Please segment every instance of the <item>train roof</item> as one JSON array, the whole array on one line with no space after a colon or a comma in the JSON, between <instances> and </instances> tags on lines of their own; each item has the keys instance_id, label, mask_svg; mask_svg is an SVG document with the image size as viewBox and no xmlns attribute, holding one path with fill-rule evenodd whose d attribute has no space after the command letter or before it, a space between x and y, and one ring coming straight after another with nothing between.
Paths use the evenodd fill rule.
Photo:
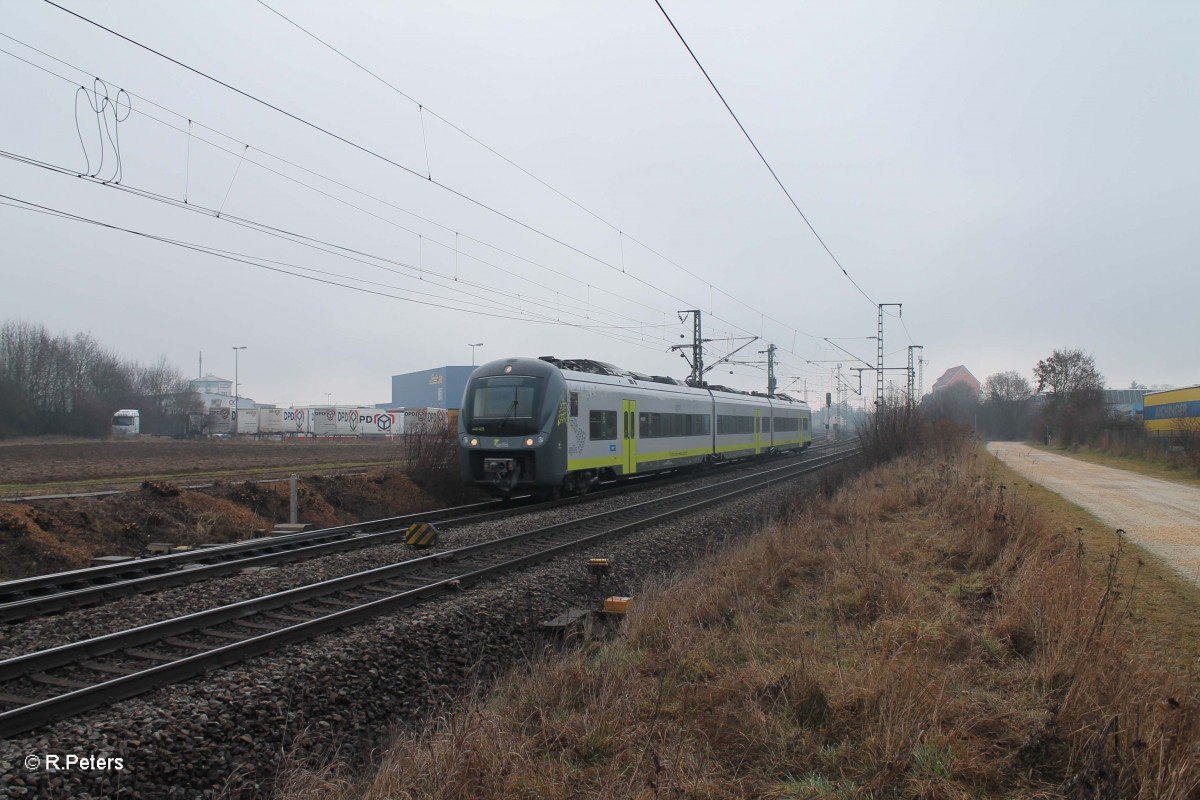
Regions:
<instances>
[{"instance_id":1,"label":"train roof","mask_svg":"<svg viewBox=\"0 0 1200 800\"><path fill-rule=\"evenodd\" d=\"M629 378L642 382L696 388L736 395L774 399L795 403L804 403L782 393L771 395L763 392L745 391L718 385L711 385L705 382L697 386L688 381L682 381L671 377L651 375L627 370L611 364L590 359L561 359L554 356L543 356L538 359L565 371Z\"/></svg>"},{"instance_id":2,"label":"train roof","mask_svg":"<svg viewBox=\"0 0 1200 800\"><path fill-rule=\"evenodd\" d=\"M541 356L538 360L546 362L562 370L592 374L607 375L621 377L637 377L634 373L604 362L588 359L560 359L554 356Z\"/></svg>"},{"instance_id":3,"label":"train roof","mask_svg":"<svg viewBox=\"0 0 1200 800\"><path fill-rule=\"evenodd\" d=\"M562 359L552 356L543 356L538 359L544 361L566 371L631 378L642 382L681 386L686 386L687 384L671 377L650 375L632 371L604 362L588 359Z\"/></svg>"}]
</instances>

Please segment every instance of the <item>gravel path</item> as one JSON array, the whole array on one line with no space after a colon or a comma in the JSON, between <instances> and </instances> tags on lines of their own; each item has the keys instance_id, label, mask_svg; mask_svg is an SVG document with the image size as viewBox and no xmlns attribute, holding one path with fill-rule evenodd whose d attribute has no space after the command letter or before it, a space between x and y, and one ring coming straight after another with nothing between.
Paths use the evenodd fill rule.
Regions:
<instances>
[{"instance_id":1,"label":"gravel path","mask_svg":"<svg viewBox=\"0 0 1200 800\"><path fill-rule=\"evenodd\" d=\"M1085 509L1110 526L1124 530L1133 541L1160 557L1183 577L1200 585L1200 489L1122 470L1088 463L1039 450L1023 444L1007 442L988 443L988 450L1025 477L1038 483Z\"/></svg>"},{"instance_id":2,"label":"gravel path","mask_svg":"<svg viewBox=\"0 0 1200 800\"><path fill-rule=\"evenodd\" d=\"M738 500L559 559L457 595L368 621L338 634L327 636L14 739L0 742L0 796L41 797L270 797L279 761L336 756L355 766L365 764L395 726L419 725L457 698L552 644L538 631L538 623L572 606L596 607L603 595L640 593L646 580L656 580L730 540L744 536L809 492L817 479L811 478L757 492ZM60 772L26 767L26 758L69 754L123 758L123 769ZM610 557L614 567L599 589L584 567L590 556ZM454 543L498 535L479 526L479 531L455 531ZM150 608L125 607L126 627L135 615L157 616ZM527 528L534 520L524 517L486 525ZM56 632L44 629L21 638L53 640ZM199 600L183 593L170 602L186 606ZM630 497L606 499L599 505L628 504ZM215 587L189 590L207 596ZM228 597L235 587L226 583L221 592ZM261 583L261 576L241 576ZM152 601L163 603L166 591Z\"/></svg>"}]
</instances>

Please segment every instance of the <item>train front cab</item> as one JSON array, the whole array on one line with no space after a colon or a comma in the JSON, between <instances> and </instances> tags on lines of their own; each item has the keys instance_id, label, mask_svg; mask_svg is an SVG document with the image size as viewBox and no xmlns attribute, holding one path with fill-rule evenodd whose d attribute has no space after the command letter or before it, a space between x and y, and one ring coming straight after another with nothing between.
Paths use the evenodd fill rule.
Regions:
<instances>
[{"instance_id":1,"label":"train front cab","mask_svg":"<svg viewBox=\"0 0 1200 800\"><path fill-rule=\"evenodd\" d=\"M458 423L461 478L464 482L481 486L503 496L522 493L552 491L561 486L566 462L566 415L565 384L560 369L540 360L520 358L489 362L472 373L466 388Z\"/></svg>"}]
</instances>

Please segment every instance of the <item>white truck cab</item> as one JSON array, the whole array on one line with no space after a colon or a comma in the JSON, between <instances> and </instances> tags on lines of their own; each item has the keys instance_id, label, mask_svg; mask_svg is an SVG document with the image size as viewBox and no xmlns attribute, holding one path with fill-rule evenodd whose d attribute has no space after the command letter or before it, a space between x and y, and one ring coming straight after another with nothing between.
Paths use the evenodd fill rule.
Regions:
<instances>
[{"instance_id":1,"label":"white truck cab","mask_svg":"<svg viewBox=\"0 0 1200 800\"><path fill-rule=\"evenodd\" d=\"M123 409L115 412L112 421L112 436L116 438L135 436L140 433L140 414L138 410L132 409Z\"/></svg>"}]
</instances>

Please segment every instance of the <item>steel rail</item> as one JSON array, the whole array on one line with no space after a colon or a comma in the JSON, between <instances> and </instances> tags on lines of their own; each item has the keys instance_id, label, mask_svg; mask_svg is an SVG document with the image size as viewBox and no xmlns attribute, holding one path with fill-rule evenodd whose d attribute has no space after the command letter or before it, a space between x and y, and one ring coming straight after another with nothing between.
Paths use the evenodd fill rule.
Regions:
<instances>
[{"instance_id":1,"label":"steel rail","mask_svg":"<svg viewBox=\"0 0 1200 800\"><path fill-rule=\"evenodd\" d=\"M155 556L134 558L129 561L0 582L0 621L10 621L21 617L4 617L4 610L7 604L89 586L110 586L120 583L126 586L143 575L151 575L182 569L196 563L211 564L217 561L248 558L262 553L277 552L340 539L347 539L358 534L390 527L396 528L417 522L437 522L441 520L493 513L504 516L561 505L602 496L615 489L606 489L586 496L551 502L534 502L530 496L523 495L505 500L496 499L460 506L402 515L326 528L223 544ZM119 595L97 595L103 600ZM494 517L480 516L480 520Z\"/></svg>"},{"instance_id":2,"label":"steel rail","mask_svg":"<svg viewBox=\"0 0 1200 800\"><path fill-rule=\"evenodd\" d=\"M500 501L492 500L480 503L374 520L334 527L237 542L144 558L138 558L131 561L48 574L4 582L0 582L0 600L30 596L63 587L102 583L128 579L135 575L174 570L191 563L209 563L219 559L237 557L243 553L282 549L339 537L347 537L360 532L418 521L436 520L443 517L473 513L475 509L495 508Z\"/></svg>"},{"instance_id":3,"label":"steel rail","mask_svg":"<svg viewBox=\"0 0 1200 800\"><path fill-rule=\"evenodd\" d=\"M611 511L306 586L19 657L0 662L0 682L19 681L53 668L82 663L82 668L95 671L84 661L222 624L372 584L402 579L406 572L418 576L420 569L431 568L435 576L421 585L395 590L388 597L372 600L222 646L212 646L199 653L52 697L35 701L0 714L0 738L8 738L95 707L120 700L314 636L455 589L460 589L507 571L555 557L559 554L671 519L765 486L811 473L854 456L856 451L846 451L768 470ZM502 560L465 572L446 571L478 557L538 540L555 539L578 529L594 531L513 557L507 553Z\"/></svg>"},{"instance_id":4,"label":"steel rail","mask_svg":"<svg viewBox=\"0 0 1200 800\"><path fill-rule=\"evenodd\" d=\"M435 521L448 528L540 510L549 504L529 504L460 515L452 513L475 507L471 506L394 518L385 522L398 523L402 526L370 534L364 528L377 527L386 521L378 521L345 528L324 529L321 536L313 537L317 543L305 545L303 539L294 541L292 547L266 547L243 550L226 560L184 564L168 572L157 572L93 586L22 599L0 605L0 622L15 622L76 607L91 606L128 595L150 592L251 569L303 561L334 553L391 543L404 536L408 529L406 523Z\"/></svg>"},{"instance_id":5,"label":"steel rail","mask_svg":"<svg viewBox=\"0 0 1200 800\"><path fill-rule=\"evenodd\" d=\"M94 657L205 627L211 626L378 581L395 579L429 566L458 561L514 543L540 538L626 516L636 516L640 511L685 501L723 487L747 485L757 489L760 481L769 480L782 473L785 479L793 476L797 470L810 471L827 465L826 461L843 455L837 454L820 460L813 460L739 477L723 483L692 489L678 494L547 526L343 576L131 629L6 660L0 662L0 682L9 681L25 673L49 669L71 663L81 656Z\"/></svg>"},{"instance_id":6,"label":"steel rail","mask_svg":"<svg viewBox=\"0 0 1200 800\"><path fill-rule=\"evenodd\" d=\"M160 590L252 568L291 563L334 553L380 545L403 536L409 524L417 522L442 522L446 528L584 502L645 486L642 481L632 485L625 483L583 496L538 503L527 497L517 498L518 504L490 501L327 528L239 542L0 583L0 622L13 623L78 607L93 606L129 595ZM655 486L691 479L693 474L656 475Z\"/></svg>"}]
</instances>

